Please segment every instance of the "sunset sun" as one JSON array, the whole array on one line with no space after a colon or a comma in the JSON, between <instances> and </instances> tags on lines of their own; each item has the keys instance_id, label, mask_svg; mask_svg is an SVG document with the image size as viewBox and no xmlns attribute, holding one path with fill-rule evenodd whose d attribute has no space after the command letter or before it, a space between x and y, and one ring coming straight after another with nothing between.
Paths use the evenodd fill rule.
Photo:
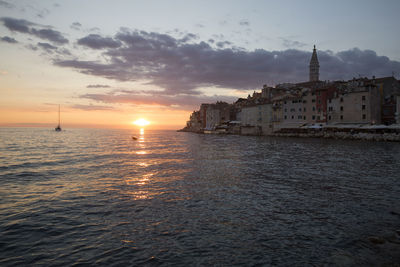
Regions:
<instances>
[{"instance_id":1,"label":"sunset sun","mask_svg":"<svg viewBox=\"0 0 400 267\"><path fill-rule=\"evenodd\" d=\"M132 123L138 126L143 127L149 125L150 123L148 120L142 118L138 119Z\"/></svg>"}]
</instances>

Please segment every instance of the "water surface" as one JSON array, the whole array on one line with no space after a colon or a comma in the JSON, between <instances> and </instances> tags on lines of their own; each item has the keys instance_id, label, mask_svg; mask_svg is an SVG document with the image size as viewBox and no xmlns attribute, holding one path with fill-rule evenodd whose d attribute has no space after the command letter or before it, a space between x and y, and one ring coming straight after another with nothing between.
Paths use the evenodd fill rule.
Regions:
<instances>
[{"instance_id":1,"label":"water surface","mask_svg":"<svg viewBox=\"0 0 400 267\"><path fill-rule=\"evenodd\" d=\"M132 265L273 265L375 265L400 262L400 240L396 233L400 228L400 143L313 139L204 135L169 131L89 130L74 129L58 132L42 128L0 128L0 266L43 265L49 266L78 264L111 266ZM370 241L370 236L384 239L384 244L376 244ZM137 141L132 140L131 135L139 137Z\"/></svg>"}]
</instances>

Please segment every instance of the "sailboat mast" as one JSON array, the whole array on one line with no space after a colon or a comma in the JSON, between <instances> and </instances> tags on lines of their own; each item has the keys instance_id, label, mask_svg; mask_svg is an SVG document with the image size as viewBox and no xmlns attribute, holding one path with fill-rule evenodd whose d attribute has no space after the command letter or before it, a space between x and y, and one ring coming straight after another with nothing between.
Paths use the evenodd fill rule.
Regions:
<instances>
[{"instance_id":1,"label":"sailboat mast","mask_svg":"<svg viewBox=\"0 0 400 267\"><path fill-rule=\"evenodd\" d=\"M60 127L60 105L59 103L59 107L58 118L58 124Z\"/></svg>"}]
</instances>

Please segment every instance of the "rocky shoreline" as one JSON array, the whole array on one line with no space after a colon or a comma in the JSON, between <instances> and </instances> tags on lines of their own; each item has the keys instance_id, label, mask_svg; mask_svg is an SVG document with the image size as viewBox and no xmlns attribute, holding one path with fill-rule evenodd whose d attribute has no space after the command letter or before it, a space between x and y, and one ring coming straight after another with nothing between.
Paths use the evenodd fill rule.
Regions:
<instances>
[{"instance_id":1,"label":"rocky shoreline","mask_svg":"<svg viewBox=\"0 0 400 267\"><path fill-rule=\"evenodd\" d=\"M369 128L365 129L359 128L343 128L325 127L327 128L313 129L298 129L294 128L290 129L282 129L272 134L272 136L295 137L303 137L324 138L337 139L360 140L381 141L385 141L400 142L400 128Z\"/></svg>"},{"instance_id":2,"label":"rocky shoreline","mask_svg":"<svg viewBox=\"0 0 400 267\"><path fill-rule=\"evenodd\" d=\"M362 140L377 141L400 142L400 127L372 127L368 128L346 127L322 127L318 128L283 128L270 134L266 134L266 136L285 137L315 138L343 139L346 140ZM215 134L225 134L248 135L248 134L233 133L228 131L227 132L213 131L209 131L205 132L200 130L193 130L185 128L177 131L182 132L192 132L200 134L208 133ZM261 134L253 134L256 135L263 135Z\"/></svg>"}]
</instances>

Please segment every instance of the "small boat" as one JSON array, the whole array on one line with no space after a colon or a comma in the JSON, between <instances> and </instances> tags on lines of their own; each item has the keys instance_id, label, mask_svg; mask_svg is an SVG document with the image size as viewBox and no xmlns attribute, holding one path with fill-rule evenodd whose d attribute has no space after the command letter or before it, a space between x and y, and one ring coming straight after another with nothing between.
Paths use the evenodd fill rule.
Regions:
<instances>
[{"instance_id":1,"label":"small boat","mask_svg":"<svg viewBox=\"0 0 400 267\"><path fill-rule=\"evenodd\" d=\"M137 140L138 138L134 136L132 136L133 141L134 140Z\"/></svg>"},{"instance_id":2,"label":"small boat","mask_svg":"<svg viewBox=\"0 0 400 267\"><path fill-rule=\"evenodd\" d=\"M55 127L55 131L62 131L60 124L60 106L59 104L58 118L58 124L56 128Z\"/></svg>"}]
</instances>

